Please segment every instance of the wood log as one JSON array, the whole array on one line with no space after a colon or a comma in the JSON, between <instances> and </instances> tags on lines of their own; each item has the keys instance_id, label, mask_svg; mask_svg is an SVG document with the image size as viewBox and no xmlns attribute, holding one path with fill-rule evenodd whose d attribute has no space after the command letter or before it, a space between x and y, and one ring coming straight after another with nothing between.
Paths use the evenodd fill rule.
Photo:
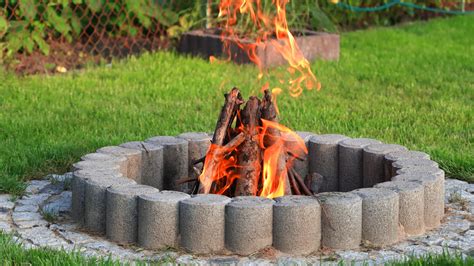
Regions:
<instances>
[{"instance_id":1,"label":"wood log","mask_svg":"<svg viewBox=\"0 0 474 266\"><path fill-rule=\"evenodd\" d=\"M240 93L239 89L234 87L229 93L225 95L225 102L221 110L219 118L217 122L212 141L212 143L221 146L225 144L225 140L228 133L229 128L230 128L235 117L243 101L242 97Z\"/></svg>"},{"instance_id":2,"label":"wood log","mask_svg":"<svg viewBox=\"0 0 474 266\"><path fill-rule=\"evenodd\" d=\"M236 179L235 196L243 196L256 195L258 187L259 177L261 173L262 163L261 149L258 143L258 135L257 126L259 125L260 117L260 102L258 97L250 97L241 113L241 121L244 128L245 139L239 149L237 157L238 171L240 178Z\"/></svg>"},{"instance_id":3,"label":"wood log","mask_svg":"<svg viewBox=\"0 0 474 266\"><path fill-rule=\"evenodd\" d=\"M298 187L298 185L296 181L294 176L291 171L288 171L288 177L291 187L291 188L293 195L301 195L301 193Z\"/></svg>"},{"instance_id":4,"label":"wood log","mask_svg":"<svg viewBox=\"0 0 474 266\"><path fill-rule=\"evenodd\" d=\"M308 195L313 195L313 194L309 188L307 187L302 178L292 167L290 170L301 189L304 194L310 196Z\"/></svg>"},{"instance_id":5,"label":"wood log","mask_svg":"<svg viewBox=\"0 0 474 266\"><path fill-rule=\"evenodd\" d=\"M225 142L228 132L243 101L242 97L238 88L234 87L229 93L225 94L225 101L220 113L219 117L217 121L212 141L212 143L219 146L223 146L226 142ZM196 185L192 191L199 191L199 193L207 193L211 191L204 191L200 186L198 181ZM214 165L209 165L212 170L216 162L208 162L208 164L214 164ZM208 158L213 158L212 160L217 157L214 153ZM209 175L202 178L205 179L209 179ZM207 156L210 154L206 154L206 158ZM213 152L217 151L215 149ZM204 161L205 165L207 163Z\"/></svg>"},{"instance_id":6,"label":"wood log","mask_svg":"<svg viewBox=\"0 0 474 266\"><path fill-rule=\"evenodd\" d=\"M270 121L274 122L278 122L278 118L276 108L272 100L271 94L268 90L264 90L264 95L261 106L261 118ZM277 166L276 172L276 176L285 175L285 195L291 195L290 178L288 175L286 164L287 158L286 151L280 153ZM263 142L265 148L269 147L273 145L278 141L281 140L281 133L279 129L273 128L268 128L264 137Z\"/></svg>"}]
</instances>

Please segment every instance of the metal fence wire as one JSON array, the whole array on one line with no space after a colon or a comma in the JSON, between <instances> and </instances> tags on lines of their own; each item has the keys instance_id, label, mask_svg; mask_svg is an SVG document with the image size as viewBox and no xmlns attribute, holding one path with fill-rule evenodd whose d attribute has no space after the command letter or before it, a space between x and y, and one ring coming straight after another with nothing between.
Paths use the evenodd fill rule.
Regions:
<instances>
[{"instance_id":1,"label":"metal fence wire","mask_svg":"<svg viewBox=\"0 0 474 266\"><path fill-rule=\"evenodd\" d=\"M47 0L0 0L0 65L4 65L18 73L25 74L56 72L64 72L70 69L79 68L90 62L95 63L142 53L144 51L153 51L169 47L170 41L177 38L182 33L194 27L202 27L217 14L219 0ZM457 11L440 10L446 13L458 13L474 9L474 0L432 0L428 1L414 0L405 1L395 0L336 0L315 1L292 1L296 6L303 5L303 11L299 9L292 10L291 18L302 17L291 21L297 23L296 28L324 28L333 22L323 14L328 13L341 27L359 25L370 25L374 22L389 21L403 21L404 17L415 18L432 17L424 14L435 7L459 10L460 4L463 10ZM372 12L368 14L354 14L358 11L374 10L393 6L390 11ZM416 13L415 3L422 3L424 9ZM300 13L308 11L305 17ZM264 2L271 2L271 0L258 0ZM394 5L404 5L403 9Z\"/></svg>"},{"instance_id":2,"label":"metal fence wire","mask_svg":"<svg viewBox=\"0 0 474 266\"><path fill-rule=\"evenodd\" d=\"M13 56L16 70L20 71L24 68L37 64L39 69L35 69L27 72L43 72L44 68L48 68L60 66L66 69L75 68L86 62L138 54L144 51L152 51L169 46L166 29L168 25L175 24L179 17L177 4L172 0L36 0L0 0L0 44L9 44L0 48L0 56L4 58ZM2 36L2 21L7 27Z\"/></svg>"}]
</instances>

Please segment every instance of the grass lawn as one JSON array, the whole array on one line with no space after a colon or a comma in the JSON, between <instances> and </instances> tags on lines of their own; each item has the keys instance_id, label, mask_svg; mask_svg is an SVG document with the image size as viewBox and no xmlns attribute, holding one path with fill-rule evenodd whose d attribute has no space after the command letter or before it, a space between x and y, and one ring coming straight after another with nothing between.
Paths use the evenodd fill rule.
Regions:
<instances>
[{"instance_id":1,"label":"grass lawn","mask_svg":"<svg viewBox=\"0 0 474 266\"><path fill-rule=\"evenodd\" d=\"M127 141L141 140L157 135L173 135L188 131L212 131L223 99L222 94L233 86L241 88L246 97L259 88L255 81L257 70L251 66L236 66L229 64L210 64L204 60L183 57L170 52L161 52L122 62L57 76L32 76L20 78L7 73L0 73L0 190L7 192L22 192L22 180L40 177L48 173L64 172L84 154L106 145L112 145ZM354 137L367 137L404 145L411 149L426 151L437 161L450 177L474 181L474 110L474 35L472 31L474 16L460 16L389 28L380 28L341 34L341 59L337 62L313 62L313 69L323 85L321 92L307 91L298 99L283 95L279 99L282 122L292 128L320 133L339 133Z\"/></svg>"}]
</instances>

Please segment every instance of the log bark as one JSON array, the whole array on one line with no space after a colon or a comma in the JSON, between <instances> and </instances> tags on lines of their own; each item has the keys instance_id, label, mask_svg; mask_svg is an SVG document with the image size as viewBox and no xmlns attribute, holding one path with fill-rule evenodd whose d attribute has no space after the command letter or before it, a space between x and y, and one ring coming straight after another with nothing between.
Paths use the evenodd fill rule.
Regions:
<instances>
[{"instance_id":1,"label":"log bark","mask_svg":"<svg viewBox=\"0 0 474 266\"><path fill-rule=\"evenodd\" d=\"M274 122L278 122L278 118L276 108L272 100L270 92L268 90L264 90L264 95L261 106L261 118L270 121ZM287 158L286 151L280 153L277 166L276 172L276 176L285 175L285 195L292 195L290 184L290 181L286 165ZM281 141L281 133L279 129L273 128L268 128L266 131L266 135L263 140L264 144L266 148L274 145L277 141Z\"/></svg>"},{"instance_id":2,"label":"log bark","mask_svg":"<svg viewBox=\"0 0 474 266\"><path fill-rule=\"evenodd\" d=\"M250 97L241 113L241 122L244 128L245 139L239 149L237 160L239 176L241 177L236 180L235 196L248 196L257 194L259 177L261 173L262 161L261 150L258 141L258 137L257 126L259 125L260 117L259 99L255 97Z\"/></svg>"},{"instance_id":3,"label":"log bark","mask_svg":"<svg viewBox=\"0 0 474 266\"><path fill-rule=\"evenodd\" d=\"M240 106L243 102L242 97L238 88L233 88L229 93L225 95L225 102L221 110L219 118L217 122L212 141L212 143L221 146L225 144L225 140L229 130L235 117L237 113L240 108Z\"/></svg>"}]
</instances>

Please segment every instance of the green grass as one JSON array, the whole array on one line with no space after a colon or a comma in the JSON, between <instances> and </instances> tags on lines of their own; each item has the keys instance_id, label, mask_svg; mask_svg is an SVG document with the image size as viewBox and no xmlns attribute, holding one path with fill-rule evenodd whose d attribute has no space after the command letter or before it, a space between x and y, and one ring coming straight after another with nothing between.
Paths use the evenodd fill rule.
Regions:
<instances>
[{"instance_id":1,"label":"green grass","mask_svg":"<svg viewBox=\"0 0 474 266\"><path fill-rule=\"evenodd\" d=\"M22 192L22 180L40 177L48 173L65 171L84 154L106 145L112 145L127 141L141 140L157 135L173 135L188 131L212 131L223 99L222 94L233 86L241 88L246 97L260 88L255 79L258 70L251 66L236 66L229 64L210 64L204 60L180 56L170 52L161 52L113 64L70 73L66 75L17 77L7 73L0 73L0 190L10 192ZM472 31L474 16L461 16L389 28L380 28L341 34L341 59L336 62L313 62L313 69L323 85L321 92L307 91L298 99L283 95L279 99L282 122L292 128L320 133L341 133L353 137L367 137L404 145L411 149L426 151L437 161L450 177L474 181L473 115L474 91L474 38ZM275 73L282 73L282 68Z\"/></svg>"},{"instance_id":2,"label":"green grass","mask_svg":"<svg viewBox=\"0 0 474 266\"><path fill-rule=\"evenodd\" d=\"M47 248L41 248L25 249L18 243L14 242L11 235L3 234L0 231L0 265L82 265L98 265L103 266L136 265L157 265L170 264L174 262L174 260L167 258L163 258L162 260L150 262L139 261L131 263L126 263L106 257L102 258L92 257L86 257L77 251L71 252L67 252L63 250L55 250Z\"/></svg>"}]
</instances>

